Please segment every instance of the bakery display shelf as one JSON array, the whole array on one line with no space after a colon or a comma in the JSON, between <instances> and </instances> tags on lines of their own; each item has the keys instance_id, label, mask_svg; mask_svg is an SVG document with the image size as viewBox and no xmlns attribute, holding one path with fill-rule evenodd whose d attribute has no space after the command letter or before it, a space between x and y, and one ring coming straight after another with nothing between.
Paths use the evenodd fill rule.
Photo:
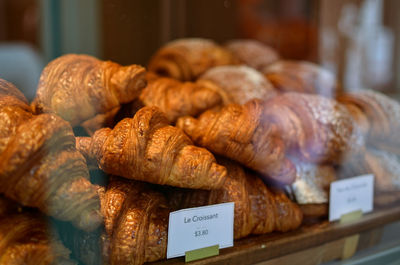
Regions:
<instances>
[{"instance_id":1,"label":"bakery display shelf","mask_svg":"<svg viewBox=\"0 0 400 265\"><path fill-rule=\"evenodd\" d=\"M296 263L299 264L317 264L339 258L342 252L345 239L351 235L360 234L360 238L357 250L359 250L377 244L380 239L382 228L387 224L400 220L400 205L397 205L388 207L376 209L371 213L366 214L359 220L355 222L346 224L341 224L337 222L330 223L327 221L305 224L300 228L295 231L284 233L275 233L257 236L248 237L240 240L236 240L234 247L220 250L220 255L192 262L189 264L253 264L262 262L262 264L289 264L290 260L295 261L303 260L308 262ZM169 260L156 262L150 264L184 264L184 257Z\"/></svg>"}]
</instances>

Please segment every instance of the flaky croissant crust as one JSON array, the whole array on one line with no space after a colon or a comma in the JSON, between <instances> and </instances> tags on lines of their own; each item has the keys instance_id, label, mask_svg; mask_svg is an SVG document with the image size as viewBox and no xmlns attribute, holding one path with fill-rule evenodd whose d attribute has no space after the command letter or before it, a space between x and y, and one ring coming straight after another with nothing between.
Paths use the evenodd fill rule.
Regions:
<instances>
[{"instance_id":1,"label":"flaky croissant crust","mask_svg":"<svg viewBox=\"0 0 400 265\"><path fill-rule=\"evenodd\" d=\"M266 100L276 95L277 93L275 89L269 81L259 72L247 66L230 65L228 66L219 66L211 68L201 75L197 81L200 84L213 89L220 94L223 100L223 104L226 105L231 103L244 104L248 101L255 98Z\"/></svg>"},{"instance_id":2,"label":"flaky croissant crust","mask_svg":"<svg viewBox=\"0 0 400 265\"><path fill-rule=\"evenodd\" d=\"M139 96L140 92L144 87L146 83L144 77L145 72L144 68L137 65L126 66L124 67L110 61L102 61L87 55L67 54L52 61L46 66L41 75L36 96L32 104L33 109L35 113L50 112L56 113L75 126L94 117L98 114L104 114L116 108L122 103L130 102Z\"/></svg>"},{"instance_id":3,"label":"flaky croissant crust","mask_svg":"<svg viewBox=\"0 0 400 265\"><path fill-rule=\"evenodd\" d=\"M15 94L17 89L11 84L4 81L1 84L0 106L0 192L26 206L37 207L43 212L62 220L71 221L82 229L91 230L100 225L101 220L99 211L100 205L96 191L88 179L89 175L85 160L75 148L75 138L69 124L58 116L51 114L33 115L24 100L9 96Z\"/></svg>"},{"instance_id":4,"label":"flaky croissant crust","mask_svg":"<svg viewBox=\"0 0 400 265\"><path fill-rule=\"evenodd\" d=\"M270 123L264 122L262 115L263 105L262 101L258 100L252 100L244 105L232 104L226 106L219 111L210 110L200 115L198 119L190 117L183 117L178 120L177 126L183 129L191 138L198 145L205 147L219 155L227 157L239 162L279 182L287 184L293 182L295 175L295 169L293 165L285 156L285 147L283 142L278 134L275 126Z\"/></svg>"},{"instance_id":5,"label":"flaky croissant crust","mask_svg":"<svg viewBox=\"0 0 400 265\"><path fill-rule=\"evenodd\" d=\"M96 160L101 169L108 173L132 179L140 180L157 184L191 188L198 188L209 189L221 187L226 175L226 169L217 164L212 154L205 149L193 146L191 140L178 128L168 125L168 121L164 114L156 107L144 107L136 113L134 117L123 119L112 129L106 128L96 131L92 138L77 137L77 148L91 161Z\"/></svg>"},{"instance_id":6,"label":"flaky croissant crust","mask_svg":"<svg viewBox=\"0 0 400 265\"><path fill-rule=\"evenodd\" d=\"M346 108L334 100L326 98L321 96L301 93L290 92L278 96L266 102L263 115L266 121L277 125L286 145L291 152L308 162L321 163L339 163L344 155L352 149L353 145L356 141L353 137L358 137L355 133L354 121Z\"/></svg>"},{"instance_id":7,"label":"flaky croissant crust","mask_svg":"<svg viewBox=\"0 0 400 265\"><path fill-rule=\"evenodd\" d=\"M141 264L165 258L167 245L167 232L169 209L165 197L160 193L152 190L147 184L135 181L121 179L117 177L111 177L110 182L106 189L102 198L102 211L105 221L106 234L103 242L105 259L111 264Z\"/></svg>"},{"instance_id":8,"label":"flaky croissant crust","mask_svg":"<svg viewBox=\"0 0 400 265\"><path fill-rule=\"evenodd\" d=\"M332 73L313 63L304 61L280 60L269 65L261 70L278 90L286 92L297 92L317 94L331 97L336 95L339 86L335 77Z\"/></svg>"},{"instance_id":9,"label":"flaky croissant crust","mask_svg":"<svg viewBox=\"0 0 400 265\"><path fill-rule=\"evenodd\" d=\"M188 115L195 116L207 110L220 104L221 102L221 96L215 91L195 82L181 82L172 78L160 77L153 77L148 79L148 86L141 92L140 99L144 106L155 106L165 113L170 122L175 122L179 117Z\"/></svg>"},{"instance_id":10,"label":"flaky croissant crust","mask_svg":"<svg viewBox=\"0 0 400 265\"><path fill-rule=\"evenodd\" d=\"M174 190L170 192L168 197L171 205L175 209L201 206L227 202L235 202L234 223L234 238L236 239L244 237L250 234L263 234L275 231L279 231L283 232L295 229L300 226L302 219L302 214L298 206L289 200L283 193L270 191L262 181L256 176L244 171L242 167L230 161L218 159L218 162L225 166L228 170L227 181L221 189L209 191L195 190Z\"/></svg>"},{"instance_id":11,"label":"flaky croissant crust","mask_svg":"<svg viewBox=\"0 0 400 265\"><path fill-rule=\"evenodd\" d=\"M211 40L198 38L187 38L185 39L179 39L168 43L159 49L150 60L148 67L149 70L158 74L184 81L193 81L200 75L213 66L234 64L237 63L237 59L227 50L218 45Z\"/></svg>"}]
</instances>

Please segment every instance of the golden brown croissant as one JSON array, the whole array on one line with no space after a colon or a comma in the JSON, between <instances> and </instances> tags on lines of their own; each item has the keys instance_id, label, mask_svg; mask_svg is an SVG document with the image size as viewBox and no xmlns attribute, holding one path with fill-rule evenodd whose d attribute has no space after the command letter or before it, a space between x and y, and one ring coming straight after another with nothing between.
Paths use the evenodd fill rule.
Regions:
<instances>
[{"instance_id":1,"label":"golden brown croissant","mask_svg":"<svg viewBox=\"0 0 400 265\"><path fill-rule=\"evenodd\" d=\"M397 136L400 131L400 104L396 100L392 99L385 95L376 91L368 90L362 90L362 91L341 95L338 99L340 102L346 105L360 127L363 128L363 132L367 134L367 142L376 147L385 149L397 154L400 154L400 138Z\"/></svg>"},{"instance_id":2,"label":"golden brown croissant","mask_svg":"<svg viewBox=\"0 0 400 265\"><path fill-rule=\"evenodd\" d=\"M167 76L184 81L192 81L194 80L208 69L215 66L234 64L238 61L230 52L209 39L193 38L186 38L184 39L178 39L168 43L159 49L151 59L148 66L149 70L163 76Z\"/></svg>"},{"instance_id":3,"label":"golden brown croissant","mask_svg":"<svg viewBox=\"0 0 400 265\"><path fill-rule=\"evenodd\" d=\"M235 57L239 59L240 62L247 65L260 71L272 63L278 60L279 56L277 52L273 48L266 45L256 40L246 39L235 39L237 40L232 40L227 43L224 47L232 52Z\"/></svg>"},{"instance_id":4,"label":"golden brown croissant","mask_svg":"<svg viewBox=\"0 0 400 265\"><path fill-rule=\"evenodd\" d=\"M36 213L23 211L14 203L0 196L0 264L5 265L28 265L67 264L72 265L76 263L69 260L69 250L64 247L52 234L44 217Z\"/></svg>"},{"instance_id":5,"label":"golden brown croissant","mask_svg":"<svg viewBox=\"0 0 400 265\"><path fill-rule=\"evenodd\" d=\"M20 97L14 97L18 92L17 88L4 80L0 80L0 192L26 206L37 207L43 212L59 219L73 222L79 228L89 230L93 229L99 225L101 221L99 209L100 203L95 189L88 179L88 169L84 158L75 148L75 138L70 125L62 119L52 114L33 115L25 99Z\"/></svg>"},{"instance_id":6,"label":"golden brown croissant","mask_svg":"<svg viewBox=\"0 0 400 265\"><path fill-rule=\"evenodd\" d=\"M105 259L111 264L141 264L165 258L166 255L168 219L170 211L165 198L161 193L153 191L145 184L139 182L119 179L112 179L105 192L102 199L102 210L105 220L106 235L103 243L106 247Z\"/></svg>"},{"instance_id":7,"label":"golden brown croissant","mask_svg":"<svg viewBox=\"0 0 400 265\"><path fill-rule=\"evenodd\" d=\"M219 94L211 89L193 82L181 82L172 78L160 77L153 77L148 79L148 86L141 92L140 99L144 106L156 106L165 113L170 122L175 122L177 118L188 115L195 116L221 103L221 98Z\"/></svg>"},{"instance_id":8,"label":"golden brown croissant","mask_svg":"<svg viewBox=\"0 0 400 265\"><path fill-rule=\"evenodd\" d=\"M164 195L156 191L149 185L141 182L112 177L105 191L101 190L102 211L105 221L105 232L99 237L80 234L72 245L76 253L85 264L98 264L95 255L87 255L89 249L102 245L94 252L101 252L105 264L141 264L166 258L168 221L171 205L176 209L226 202L235 202L235 208L234 235L235 239L244 237L250 234L261 234L276 231L284 232L298 228L302 221L302 215L300 209L281 192L271 192L260 179L247 173L239 165L224 160L223 164L229 169L229 177L221 189L211 191L174 189L167 192L169 201L168 205Z\"/></svg>"},{"instance_id":9,"label":"golden brown croissant","mask_svg":"<svg viewBox=\"0 0 400 265\"><path fill-rule=\"evenodd\" d=\"M228 202L235 202L234 219L234 238L236 239L244 237L250 234L263 234L275 231L283 232L295 229L299 227L302 221L302 213L296 204L292 202L281 192L271 192L259 178L247 172L240 166L231 161L218 159L218 162L225 166L228 171L227 180L221 189L209 191L199 190L174 190L168 195L171 206L176 209L186 208Z\"/></svg>"},{"instance_id":10,"label":"golden brown croissant","mask_svg":"<svg viewBox=\"0 0 400 265\"><path fill-rule=\"evenodd\" d=\"M266 121L277 125L288 149L294 156L309 162L318 163L339 163L348 152L354 152L355 145L358 141L353 119L345 107L333 100L321 96L301 93L290 92L275 97L265 103L264 113L264 117Z\"/></svg>"},{"instance_id":11,"label":"golden brown croissant","mask_svg":"<svg viewBox=\"0 0 400 265\"><path fill-rule=\"evenodd\" d=\"M50 112L57 114L75 126L94 117L98 114L104 114L120 106L121 103L126 103L132 101L139 96L140 92L145 86L145 71L143 67L136 65L124 66L108 61L102 61L87 55L68 54L55 59L46 66L41 75L36 96L32 104L35 113Z\"/></svg>"},{"instance_id":12,"label":"golden brown croissant","mask_svg":"<svg viewBox=\"0 0 400 265\"><path fill-rule=\"evenodd\" d=\"M283 141L278 134L275 126L263 121L262 116L263 106L261 101L257 100L252 100L244 105L232 104L226 106L219 111L211 110L207 111L200 115L198 119L190 117L183 117L178 120L177 126L183 129L192 139L195 143L208 149L215 153L232 159L269 177L274 179L279 182L288 184L293 182L295 175L295 170L294 166L285 156L285 150Z\"/></svg>"},{"instance_id":13,"label":"golden brown croissant","mask_svg":"<svg viewBox=\"0 0 400 265\"><path fill-rule=\"evenodd\" d=\"M97 131L92 137L77 137L77 148L91 161L96 160L100 168L110 174L122 176L128 178L159 184L163 184L180 187L210 189L221 187L225 179L226 169L216 163L212 154L205 149L193 146L191 140L178 128L168 125L168 121L164 114L157 107L144 107L136 113L135 117L123 119L113 129L105 128Z\"/></svg>"},{"instance_id":14,"label":"golden brown croissant","mask_svg":"<svg viewBox=\"0 0 400 265\"><path fill-rule=\"evenodd\" d=\"M226 105L231 103L244 104L248 101L255 98L265 100L274 96L277 94L276 90L268 80L260 73L256 70L246 66L241 66L232 65L228 66L220 66L214 67L208 70L198 78L197 83L210 88L219 93L222 97L224 105ZM194 116L189 114L187 115Z\"/></svg>"},{"instance_id":15,"label":"golden brown croissant","mask_svg":"<svg viewBox=\"0 0 400 265\"><path fill-rule=\"evenodd\" d=\"M69 227L63 228L63 231L70 231L69 233L61 232L61 237L67 245L71 245L72 251L79 260L85 264L125 264L130 265L141 264L166 258L167 242L167 231L169 214L170 210L167 204L165 196L159 192L153 191L151 187L145 183L132 180L123 179L112 175L106 189L99 187L101 199L101 210L103 214L105 223L105 228L100 231L96 231L91 233L83 233Z\"/></svg>"},{"instance_id":16,"label":"golden brown croissant","mask_svg":"<svg viewBox=\"0 0 400 265\"><path fill-rule=\"evenodd\" d=\"M280 60L261 70L273 85L279 90L285 92L290 91L308 93L313 93L333 97L336 95L338 88L338 84L333 74L319 66L309 62L301 61Z\"/></svg>"}]
</instances>

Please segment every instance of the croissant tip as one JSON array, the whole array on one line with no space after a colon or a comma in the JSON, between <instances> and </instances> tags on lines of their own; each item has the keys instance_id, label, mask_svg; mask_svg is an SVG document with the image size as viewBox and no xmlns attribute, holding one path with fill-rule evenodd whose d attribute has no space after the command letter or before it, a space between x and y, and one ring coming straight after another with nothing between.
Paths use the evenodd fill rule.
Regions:
<instances>
[{"instance_id":1,"label":"croissant tip","mask_svg":"<svg viewBox=\"0 0 400 265\"><path fill-rule=\"evenodd\" d=\"M187 117L185 116L183 117L178 118L178 120L176 122L176 127L183 129L184 128L185 120Z\"/></svg>"},{"instance_id":2,"label":"croissant tip","mask_svg":"<svg viewBox=\"0 0 400 265\"><path fill-rule=\"evenodd\" d=\"M223 187L227 178L227 174L228 174L226 167L223 166L216 163L213 163L210 171L212 176L213 182L213 189L219 189Z\"/></svg>"},{"instance_id":3,"label":"croissant tip","mask_svg":"<svg viewBox=\"0 0 400 265\"><path fill-rule=\"evenodd\" d=\"M196 121L196 119L190 116L183 116L178 119L176 123L176 127L180 128L181 129L186 133L188 133L188 129L189 131L190 129L195 121Z\"/></svg>"},{"instance_id":4,"label":"croissant tip","mask_svg":"<svg viewBox=\"0 0 400 265\"><path fill-rule=\"evenodd\" d=\"M146 78L146 71L144 67L137 65L129 65L127 66L122 66L113 74L111 78L111 82L115 87L115 94L118 99L121 103L127 103L133 100L139 96L142 90L146 87L147 83Z\"/></svg>"},{"instance_id":5,"label":"croissant tip","mask_svg":"<svg viewBox=\"0 0 400 265\"><path fill-rule=\"evenodd\" d=\"M191 76L187 73L185 74L183 70L174 60L170 60L169 58L164 58L162 56L158 57L154 57L149 64L149 70L155 73L160 76L168 77L183 81L187 81L191 80Z\"/></svg>"},{"instance_id":6,"label":"croissant tip","mask_svg":"<svg viewBox=\"0 0 400 265\"><path fill-rule=\"evenodd\" d=\"M41 104L37 99L33 99L35 100L30 104L30 107L32 111L32 113L37 115L45 112L43 104Z\"/></svg>"}]
</instances>

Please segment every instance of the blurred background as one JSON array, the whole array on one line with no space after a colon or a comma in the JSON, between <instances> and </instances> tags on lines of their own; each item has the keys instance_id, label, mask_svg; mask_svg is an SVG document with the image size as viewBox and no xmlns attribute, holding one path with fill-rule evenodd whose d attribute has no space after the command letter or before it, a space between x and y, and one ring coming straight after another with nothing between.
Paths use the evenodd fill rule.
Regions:
<instances>
[{"instance_id":1,"label":"blurred background","mask_svg":"<svg viewBox=\"0 0 400 265\"><path fill-rule=\"evenodd\" d=\"M400 1L396 0L263 0L127 0L0 0L0 77L12 82L24 92L29 99L33 99L41 70L47 62L65 53L84 53L123 64L139 64L146 65L152 54L163 44L175 38L188 37L201 37L210 38L220 43L235 38L251 38L259 40L277 49L283 58L312 61L320 64L336 74L346 91L362 88L372 88L391 94L400 94L400 17L397 12L400 8Z\"/></svg>"}]
</instances>

